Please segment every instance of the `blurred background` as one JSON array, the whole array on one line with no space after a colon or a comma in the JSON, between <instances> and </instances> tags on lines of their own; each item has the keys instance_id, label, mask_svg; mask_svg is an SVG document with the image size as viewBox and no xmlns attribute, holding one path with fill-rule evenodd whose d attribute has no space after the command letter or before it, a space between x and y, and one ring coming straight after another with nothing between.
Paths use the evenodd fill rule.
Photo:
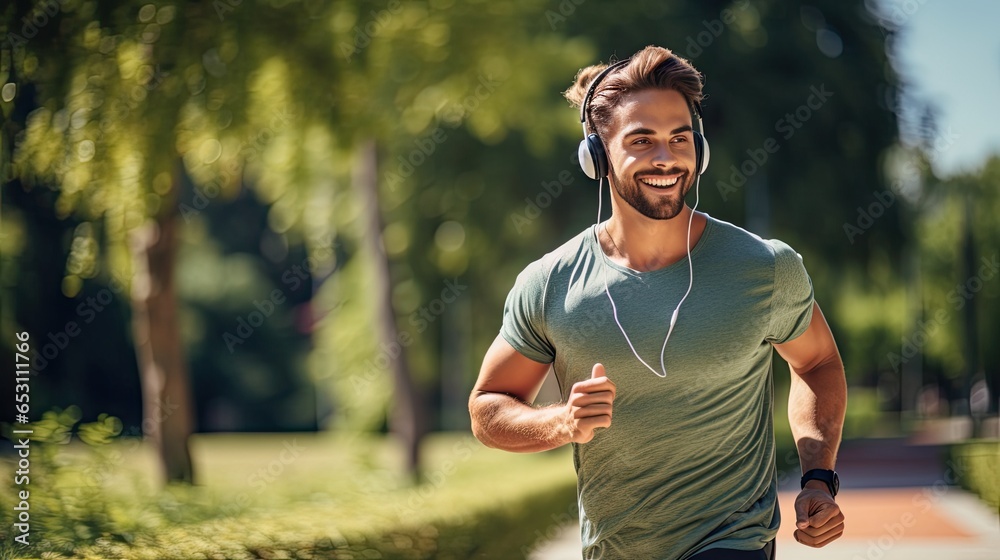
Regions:
<instances>
[{"instance_id":1,"label":"blurred background","mask_svg":"<svg viewBox=\"0 0 1000 560\"><path fill-rule=\"evenodd\" d=\"M780 238L801 252L845 362L851 392L841 470L845 485L898 491L901 513L921 513L914 495L942 486L932 505L964 501L995 534L999 492L1000 304L1000 41L993 30L1000 8L990 0L641 1L615 4L593 0L460 1L252 0L174 1L16 0L0 7L0 339L0 362L13 373L18 333L29 333L32 446L31 486L5 478L2 554L8 557L441 558L559 557L544 547L575 532L575 481L566 449L526 457L487 450L470 437L466 403L483 355L499 329L504 299L520 269L594 222L597 193L575 160L579 115L561 96L579 68L660 44L689 59L705 76L704 124L713 159L701 185L700 209L766 237ZM797 484L797 461L786 418L787 367L775 358L777 468L790 488ZM905 523L904 538L880 526L856 538L861 554L915 558L903 545L934 531ZM14 541L18 489L31 489L32 540L28 548ZM0 384L5 437L15 428L15 381ZM969 551L998 535L967 533ZM4 446L4 469L17 467L13 447ZM550 386L540 401L558 400Z\"/></svg>"}]
</instances>

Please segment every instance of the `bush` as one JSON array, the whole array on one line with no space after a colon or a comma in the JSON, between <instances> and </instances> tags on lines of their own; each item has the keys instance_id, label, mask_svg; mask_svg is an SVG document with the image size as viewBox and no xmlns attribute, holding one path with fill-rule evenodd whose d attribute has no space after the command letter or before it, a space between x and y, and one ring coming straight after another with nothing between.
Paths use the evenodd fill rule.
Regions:
<instances>
[{"instance_id":1,"label":"bush","mask_svg":"<svg viewBox=\"0 0 1000 560\"><path fill-rule=\"evenodd\" d=\"M401 451L390 440L322 434L240 435L195 435L191 443L199 486L155 487L156 464L152 449L136 440L87 447L76 444L32 442L32 458L47 456L55 466L32 463L31 496L31 546L25 549L5 535L0 557L163 559L176 558L323 558L446 559L522 557L553 526L576 520L575 479L568 450L529 455L513 454L486 449L468 435L435 435L426 441L424 482L414 487L395 467L403 463ZM5 491L0 499L2 531L11 531L12 493Z\"/></svg>"},{"instance_id":2,"label":"bush","mask_svg":"<svg viewBox=\"0 0 1000 560\"><path fill-rule=\"evenodd\" d=\"M1000 441L994 440L972 440L950 446L950 457L962 487L977 494L981 499L994 508L1000 508Z\"/></svg>"}]
</instances>

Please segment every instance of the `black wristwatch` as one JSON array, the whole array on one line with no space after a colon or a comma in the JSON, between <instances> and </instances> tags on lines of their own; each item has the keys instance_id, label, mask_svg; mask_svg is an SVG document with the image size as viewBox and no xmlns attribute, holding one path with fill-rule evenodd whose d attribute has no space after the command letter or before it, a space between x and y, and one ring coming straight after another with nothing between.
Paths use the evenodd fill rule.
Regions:
<instances>
[{"instance_id":1,"label":"black wristwatch","mask_svg":"<svg viewBox=\"0 0 1000 560\"><path fill-rule=\"evenodd\" d=\"M836 496L839 492L840 482L838 474L834 470L818 469L811 469L804 474L801 478L801 488L804 488L806 483L811 480L819 480L825 483L828 487L832 496Z\"/></svg>"}]
</instances>

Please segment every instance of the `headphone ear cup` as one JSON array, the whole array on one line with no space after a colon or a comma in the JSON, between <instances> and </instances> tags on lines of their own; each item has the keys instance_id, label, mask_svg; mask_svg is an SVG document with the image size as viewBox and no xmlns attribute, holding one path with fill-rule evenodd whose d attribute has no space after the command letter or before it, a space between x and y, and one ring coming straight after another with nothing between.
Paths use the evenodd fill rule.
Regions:
<instances>
[{"instance_id":1,"label":"headphone ear cup","mask_svg":"<svg viewBox=\"0 0 1000 560\"><path fill-rule=\"evenodd\" d=\"M710 160L710 148L707 140L699 131L693 131L694 142L695 146L697 175L701 175L706 171Z\"/></svg>"},{"instance_id":2,"label":"headphone ear cup","mask_svg":"<svg viewBox=\"0 0 1000 560\"><path fill-rule=\"evenodd\" d=\"M589 134L585 139L581 141L578 147L578 157L581 168L587 177L591 179L596 180L606 177L608 173L608 166L606 153L599 137L595 134Z\"/></svg>"},{"instance_id":3,"label":"headphone ear cup","mask_svg":"<svg viewBox=\"0 0 1000 560\"><path fill-rule=\"evenodd\" d=\"M596 180L597 178L597 171L595 162L588 143L588 139L581 140L578 146L578 158L580 166L584 173L588 178Z\"/></svg>"}]
</instances>

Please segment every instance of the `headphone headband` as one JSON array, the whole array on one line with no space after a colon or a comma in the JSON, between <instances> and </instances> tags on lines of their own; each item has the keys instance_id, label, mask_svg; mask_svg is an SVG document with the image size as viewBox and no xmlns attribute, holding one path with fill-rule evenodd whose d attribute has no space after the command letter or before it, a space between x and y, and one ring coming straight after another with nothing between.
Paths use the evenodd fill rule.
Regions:
<instances>
[{"instance_id":1,"label":"headphone headband","mask_svg":"<svg viewBox=\"0 0 1000 560\"><path fill-rule=\"evenodd\" d=\"M586 125L587 111L590 100L595 92L597 87L606 76L613 70L630 62L631 58L628 58L609 65L593 80L589 88L581 105L581 112L580 121L584 126L584 135L586 135Z\"/></svg>"}]
</instances>

